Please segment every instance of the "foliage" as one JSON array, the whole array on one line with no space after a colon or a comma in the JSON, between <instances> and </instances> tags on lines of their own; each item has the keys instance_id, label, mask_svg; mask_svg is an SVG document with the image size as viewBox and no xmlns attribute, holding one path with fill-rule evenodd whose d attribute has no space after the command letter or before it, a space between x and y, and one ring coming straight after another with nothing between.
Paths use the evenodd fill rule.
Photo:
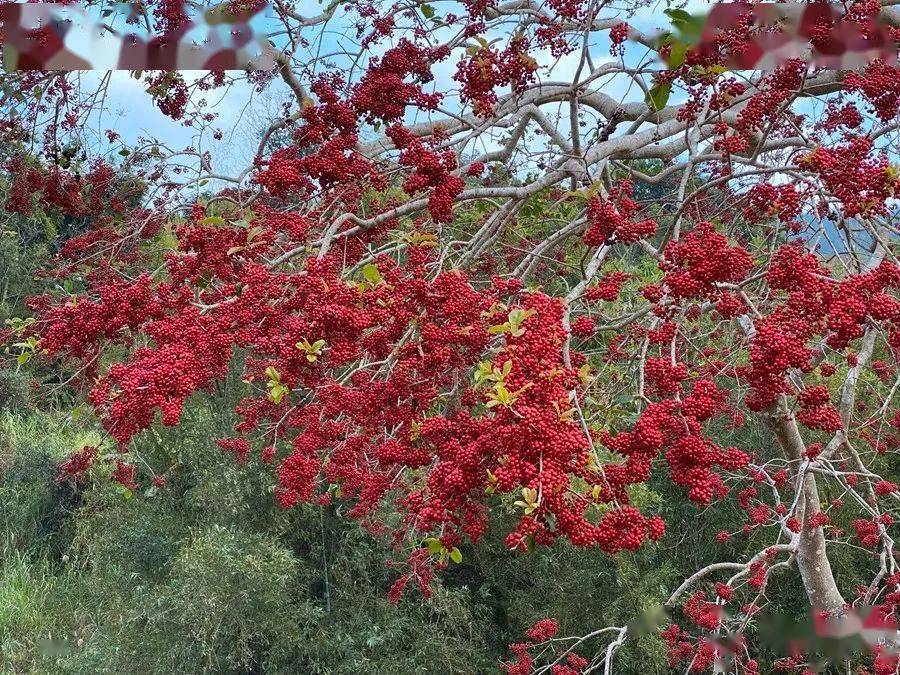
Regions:
<instances>
[{"instance_id":1,"label":"foliage","mask_svg":"<svg viewBox=\"0 0 900 675\"><path fill-rule=\"evenodd\" d=\"M112 128L93 143L107 80L86 96L67 73L25 71L5 80L0 138L9 149L3 181L3 313L17 312L1 336L10 369L3 395L13 433L3 484L8 554L23 556L9 582L14 604L37 607L9 659L35 659L38 627L68 647L53 663L64 670L126 669L149 652L152 669L223 671L481 671L506 652L507 673L564 675L649 665L697 671L815 670L827 655L811 642L781 659L756 629L773 609L840 620L876 601L885 620L900 614L894 471L900 439L900 264L892 205L898 193L896 28L884 28L881 2L854 2L831 24L810 4L800 20L759 27L757 7L733 5L725 32L675 7L664 12L676 29L658 38L625 23L641 6L558 0L537 6L465 0L453 8L335 1L311 18L277 2L279 52L272 73L132 73L162 114L198 131L192 147L177 151L151 137L129 147ZM224 91L240 77L262 92L278 78L292 95L262 131L254 156L233 177L216 168L205 142L223 137L199 92ZM795 57L741 76L732 67L765 63L773 31L824 55L842 30L859 31L867 40L842 40L827 64L839 65L878 37L881 56L854 73L831 73ZM59 452L14 437L41 415L22 416L21 374L35 378L44 408L67 410L60 433L84 440ZM183 2L147 0L127 19L170 31L184 24ZM23 560L54 580L36 595L21 594ZM879 675L900 670L900 656L880 647L864 658ZM357 36L353 50L322 48L335 23ZM222 21L259 9L255 1L231 3ZM597 38L608 42L612 60L596 52Z\"/></svg>"},{"instance_id":2,"label":"foliage","mask_svg":"<svg viewBox=\"0 0 900 675\"><path fill-rule=\"evenodd\" d=\"M259 487L238 488L259 472L236 465L211 442L209 428L229 424L229 415L200 402L187 411L191 422L157 441L157 453L179 449L189 461L174 467L168 484L151 497L130 500L103 480L81 485L73 501L70 484L56 482L56 466L71 446L92 440L60 415L4 416L3 426L9 460L0 483L0 508L7 537L0 594L4 598L2 664L17 669L72 673L109 672L130 668L139 672L246 672L377 673L406 671L441 673L492 670L510 642L548 607L574 630L589 628L600 607L610 621L627 615L632 608L658 602L664 578L647 575L635 585L634 563L622 561L622 569L608 568L601 555L585 558L574 550L535 554L526 568L504 553L501 541L495 540L485 549L467 551L464 560L428 603L412 599L395 608L386 595L395 575L383 564L386 551L364 532L327 508L311 507L284 513L258 497ZM558 591L571 584L585 589L578 601ZM650 649L659 656L660 642Z\"/></svg>"}]
</instances>

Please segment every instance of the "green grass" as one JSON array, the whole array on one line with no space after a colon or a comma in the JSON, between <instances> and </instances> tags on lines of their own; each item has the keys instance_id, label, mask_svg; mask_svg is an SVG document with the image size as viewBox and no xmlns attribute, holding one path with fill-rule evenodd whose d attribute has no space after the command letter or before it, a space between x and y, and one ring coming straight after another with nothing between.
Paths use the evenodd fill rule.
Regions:
<instances>
[{"instance_id":1,"label":"green grass","mask_svg":"<svg viewBox=\"0 0 900 675\"><path fill-rule=\"evenodd\" d=\"M65 649L63 635L67 632L60 624L61 607L57 593L66 579L54 575L45 559L32 557L20 552L13 552L5 556L0 574L0 667L0 672L26 673L48 672L54 658Z\"/></svg>"}]
</instances>

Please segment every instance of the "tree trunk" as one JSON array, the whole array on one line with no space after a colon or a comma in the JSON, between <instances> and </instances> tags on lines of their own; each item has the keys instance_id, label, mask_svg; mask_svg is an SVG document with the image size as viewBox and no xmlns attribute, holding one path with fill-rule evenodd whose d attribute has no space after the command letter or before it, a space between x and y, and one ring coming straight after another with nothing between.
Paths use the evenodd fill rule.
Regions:
<instances>
[{"instance_id":1,"label":"tree trunk","mask_svg":"<svg viewBox=\"0 0 900 675\"><path fill-rule=\"evenodd\" d=\"M808 599L813 608L833 612L842 610L845 602L837 586L827 553L823 529L819 527L811 529L805 526L809 518L820 511L818 491L814 473L806 473L802 483L802 495L797 516L804 525L797 542L797 563ZM798 464L803 460L806 449L795 420L787 407L784 397L780 397L779 401L768 410L765 419L787 458Z\"/></svg>"}]
</instances>

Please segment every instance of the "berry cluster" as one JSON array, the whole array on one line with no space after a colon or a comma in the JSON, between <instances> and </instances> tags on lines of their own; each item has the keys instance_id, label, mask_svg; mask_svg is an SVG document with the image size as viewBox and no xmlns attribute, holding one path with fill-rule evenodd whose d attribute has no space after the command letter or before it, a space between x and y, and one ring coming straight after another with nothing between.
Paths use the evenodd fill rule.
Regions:
<instances>
[{"instance_id":1,"label":"berry cluster","mask_svg":"<svg viewBox=\"0 0 900 675\"><path fill-rule=\"evenodd\" d=\"M664 284L669 295L676 300L684 298L704 298L714 296L719 283L738 283L748 275L753 266L752 256L741 246L729 246L725 236L714 231L712 223L700 222L694 230L678 241L669 242L659 267L665 272Z\"/></svg>"},{"instance_id":2,"label":"berry cluster","mask_svg":"<svg viewBox=\"0 0 900 675\"><path fill-rule=\"evenodd\" d=\"M388 128L388 135L397 148L401 148L400 163L404 165L414 167L415 171L405 181L403 185L405 191L411 195L423 190L430 189L428 208L435 222L452 222L453 218L452 208L454 199L464 188L464 181L458 176L451 173L457 168L455 153L449 150L438 152L427 149L421 140L412 135L408 130L398 124Z\"/></svg>"},{"instance_id":3,"label":"berry cluster","mask_svg":"<svg viewBox=\"0 0 900 675\"><path fill-rule=\"evenodd\" d=\"M534 649L542 649L548 646L549 641L555 637L559 630L558 622L553 619L541 619L524 633L528 642L514 643L508 647L516 660L502 664L507 675L529 675L534 672L534 658L530 652ZM589 661L574 651L568 649L551 668L552 675L579 675L588 667Z\"/></svg>"},{"instance_id":4,"label":"berry cluster","mask_svg":"<svg viewBox=\"0 0 900 675\"><path fill-rule=\"evenodd\" d=\"M409 105L427 111L434 111L443 97L439 94L425 94L422 90L422 84L432 81L431 66L449 55L449 49L431 49L418 46L403 37L396 47L389 49L383 56L372 63L359 83L354 86L350 102L359 114L370 121L381 120L387 123L400 121ZM416 79L413 83L405 82L410 75Z\"/></svg>"},{"instance_id":5,"label":"berry cluster","mask_svg":"<svg viewBox=\"0 0 900 675\"><path fill-rule=\"evenodd\" d=\"M81 450L73 452L68 459L60 464L57 469L57 480L72 479L78 482L95 462L99 454L99 449L94 446L85 445Z\"/></svg>"},{"instance_id":6,"label":"berry cluster","mask_svg":"<svg viewBox=\"0 0 900 675\"><path fill-rule=\"evenodd\" d=\"M585 244L589 246L609 245L615 242L627 244L632 244L653 234L658 226L652 219L636 220L635 217L639 210L638 204L632 199L634 187L630 180L625 180L611 190L609 199L595 197L590 200L587 209L588 228L583 237Z\"/></svg>"},{"instance_id":7,"label":"berry cluster","mask_svg":"<svg viewBox=\"0 0 900 675\"><path fill-rule=\"evenodd\" d=\"M842 203L844 216L848 218L886 214L885 202L891 198L898 187L899 175L892 170L885 155L873 153L873 140L866 136L852 136L846 143L832 146L819 146L801 160L803 166L817 173L832 195Z\"/></svg>"},{"instance_id":8,"label":"berry cluster","mask_svg":"<svg viewBox=\"0 0 900 675\"><path fill-rule=\"evenodd\" d=\"M630 275L624 272L616 271L607 274L600 278L595 285L588 289L585 295L586 299L590 301L596 301L600 300L610 302L616 301L621 291L623 284L630 279Z\"/></svg>"},{"instance_id":9,"label":"berry cluster","mask_svg":"<svg viewBox=\"0 0 900 675\"><path fill-rule=\"evenodd\" d=\"M503 50L499 51L490 46L484 46L469 57L461 60L453 77L461 86L461 97L464 102L470 102L476 114L485 117L492 115L498 99L496 89L507 85L515 93L520 93L534 80L538 66L537 61L528 54L530 46L527 37L521 36L511 40Z\"/></svg>"},{"instance_id":10,"label":"berry cluster","mask_svg":"<svg viewBox=\"0 0 900 675\"><path fill-rule=\"evenodd\" d=\"M790 184L780 185L772 185L768 183L758 183L751 188L747 195L747 203L743 211L746 218L754 223L776 216L785 224L792 225L801 211L801 196L794 185Z\"/></svg>"}]
</instances>

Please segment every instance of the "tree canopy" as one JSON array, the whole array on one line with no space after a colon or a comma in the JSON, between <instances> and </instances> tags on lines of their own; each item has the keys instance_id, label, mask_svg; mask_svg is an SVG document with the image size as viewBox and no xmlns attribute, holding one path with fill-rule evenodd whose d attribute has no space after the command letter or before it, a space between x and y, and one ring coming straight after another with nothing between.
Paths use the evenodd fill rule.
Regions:
<instances>
[{"instance_id":1,"label":"tree canopy","mask_svg":"<svg viewBox=\"0 0 900 675\"><path fill-rule=\"evenodd\" d=\"M827 69L796 57L768 71L734 70L734 59L759 45L760 26L745 16L700 46L683 41L692 16L672 7L661 22L677 28L654 35L644 5L569 1L355 2L332 2L314 16L279 0L271 6L276 65L271 71L133 72L149 104L196 133L193 146L177 150L150 136L129 144L113 129L98 134L95 123L110 77L90 85L60 71L20 71L2 83L5 217L28 250L48 226L67 238L41 272L45 282L5 331L10 360L53 387L66 386L93 409L103 434L59 465L59 478L77 485L103 468L129 494L147 500L178 477L165 457L142 450L141 437L179 425L192 398L217 395L229 377L241 388L234 427L216 439L221 450L274 476L274 499L283 510L314 503L354 520L390 547L393 603L410 590L427 598L486 536L502 538L510 558L528 566L529 552L555 546L614 556L667 544L667 521L679 513L721 512L714 555L667 589L662 633L672 669L759 673L754 632L777 584L795 584L815 615L834 622L872 604L887 622L900 604L900 575L892 536L900 490L892 479L900 436L897 353L900 348L900 276L895 209L900 87L894 52L854 70ZM505 668L512 673L616 672L616 655L651 619L636 612L617 625L597 625L589 634L563 635L552 616L535 624L511 649ZM257 148L251 162L235 173L220 172L207 143L221 139L212 96L253 96L266 89L290 94L261 135L231 140ZM894 41L898 16L888 2L851 3L842 20L870 36L883 23ZM184 19L182 2L142 2L140 19L163 32ZM867 661L877 673L895 673L898 659L882 644ZM802 649L778 663L783 669L814 667L815 654ZM187 577L207 573L188 558L179 561ZM281 570L278 552L257 551ZM834 571L848 548L857 557Z\"/></svg>"}]
</instances>

